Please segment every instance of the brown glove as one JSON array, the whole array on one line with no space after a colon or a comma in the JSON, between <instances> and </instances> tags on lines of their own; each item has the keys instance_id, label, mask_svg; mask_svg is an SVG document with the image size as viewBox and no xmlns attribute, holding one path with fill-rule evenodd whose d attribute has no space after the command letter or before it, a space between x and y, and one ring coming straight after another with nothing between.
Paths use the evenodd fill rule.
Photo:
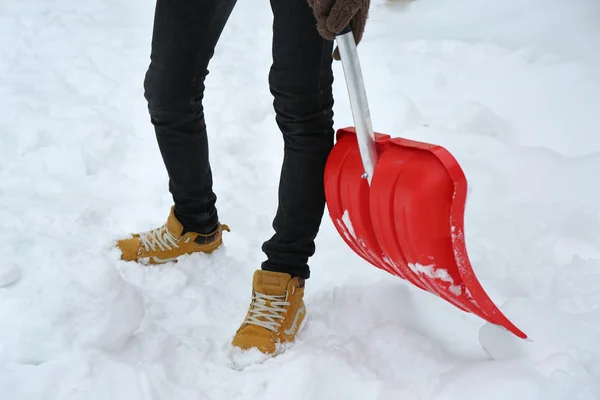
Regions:
<instances>
[{"instance_id":1,"label":"brown glove","mask_svg":"<svg viewBox=\"0 0 600 400\"><path fill-rule=\"evenodd\" d=\"M320 34L326 39L331 40L335 40L335 34L343 30L349 24L351 24L355 41L357 44L361 41L368 16L370 4L370 0L307 0L317 20L317 28ZM340 60L339 50L337 46L332 57L336 60Z\"/></svg>"}]
</instances>

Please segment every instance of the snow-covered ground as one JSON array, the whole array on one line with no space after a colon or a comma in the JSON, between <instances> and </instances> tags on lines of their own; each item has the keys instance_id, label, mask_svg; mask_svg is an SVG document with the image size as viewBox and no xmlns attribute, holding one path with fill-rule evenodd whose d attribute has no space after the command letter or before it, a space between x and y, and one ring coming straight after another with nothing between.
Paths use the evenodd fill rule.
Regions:
<instances>
[{"instance_id":1,"label":"snow-covered ground","mask_svg":"<svg viewBox=\"0 0 600 400\"><path fill-rule=\"evenodd\" d=\"M364 263L345 246L326 215L305 296L310 320L295 346L282 355L239 372L230 367L226 349L248 306L252 273L263 259L259 245L270 236L282 150L282 140L275 123L266 79L270 62L271 14L267 0L239 2L218 46L207 82L206 111L220 217L233 228L224 247L211 256L193 255L174 265L151 269L120 262L111 244L126 233L162 225L171 204L164 170L147 113L142 84L148 61L154 3L150 0L0 0L0 340L0 400L334 399L471 400L600 400L600 3L596 0L459 0L375 1L360 52L376 131L442 144L454 154L465 170L470 186L466 215L466 240L474 270L491 297L531 339L523 342L421 290ZM336 126L352 125L341 68L336 62Z\"/></svg>"}]
</instances>

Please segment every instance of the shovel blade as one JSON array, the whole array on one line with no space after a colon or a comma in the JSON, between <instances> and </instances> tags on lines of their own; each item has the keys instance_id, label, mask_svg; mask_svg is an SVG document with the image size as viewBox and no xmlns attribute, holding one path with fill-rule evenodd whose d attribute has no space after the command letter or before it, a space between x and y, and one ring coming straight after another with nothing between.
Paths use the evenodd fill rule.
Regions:
<instances>
[{"instance_id":1,"label":"shovel blade","mask_svg":"<svg viewBox=\"0 0 600 400\"><path fill-rule=\"evenodd\" d=\"M525 334L507 319L488 296L476 277L469 260L464 237L464 214L467 190L466 178L459 164L447 150L439 146L375 133L378 159L370 186L363 176L363 169L354 128L344 128L337 131L337 141L329 157L325 170L325 192L329 214L339 234L353 251L372 265L408 281L414 285L439 297L466 312L470 312L491 323L502 326L520 338L526 338Z\"/></svg>"}]
</instances>

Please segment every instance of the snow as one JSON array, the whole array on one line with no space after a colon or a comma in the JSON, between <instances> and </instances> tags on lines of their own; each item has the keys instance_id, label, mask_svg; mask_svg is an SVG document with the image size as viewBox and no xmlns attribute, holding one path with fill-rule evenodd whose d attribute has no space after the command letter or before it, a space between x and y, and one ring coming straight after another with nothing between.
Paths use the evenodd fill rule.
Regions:
<instances>
[{"instance_id":1,"label":"snow","mask_svg":"<svg viewBox=\"0 0 600 400\"><path fill-rule=\"evenodd\" d=\"M408 267L417 274L423 274L432 279L438 279L441 281L450 283L449 289L451 293L457 296L461 295L462 290L461 286L455 285L454 281L446 269L440 268L441 267L436 268L432 265L422 266L424 265L418 264L408 263Z\"/></svg>"},{"instance_id":2,"label":"snow","mask_svg":"<svg viewBox=\"0 0 600 400\"><path fill-rule=\"evenodd\" d=\"M3 287L9 286L13 284L19 280L20 276L20 270L16 265L12 264L5 264L0 267L0 288Z\"/></svg>"},{"instance_id":3,"label":"snow","mask_svg":"<svg viewBox=\"0 0 600 400\"><path fill-rule=\"evenodd\" d=\"M349 250L326 215L323 221L306 295L308 321L296 344L280 356L238 371L230 366L228 343L247 312L252 274L264 257L259 246L271 235L282 149L266 79L270 62L271 13L268 2L239 2L216 50L207 84L206 111L219 213L233 231L224 235L225 246L213 254L186 256L176 265L146 267L120 262L112 243L129 233L162 225L171 204L164 170L147 113L141 82L149 59L153 1L4 0L0 20L0 261L0 391L2 399L36 400L263 399L432 399L600 400L600 134L600 4L595 0L375 1L360 52L375 130L443 145L457 157L470 183L465 219L465 239L476 275L496 305L530 337L525 342L383 271L371 267ZM353 124L340 63L335 64L336 127Z\"/></svg>"},{"instance_id":4,"label":"snow","mask_svg":"<svg viewBox=\"0 0 600 400\"><path fill-rule=\"evenodd\" d=\"M343 230L345 234L347 230L351 236L351 237L352 238L348 237L349 240L355 239L357 238L350 217L348 210L345 210L342 216L342 219L339 225L346 229Z\"/></svg>"}]
</instances>

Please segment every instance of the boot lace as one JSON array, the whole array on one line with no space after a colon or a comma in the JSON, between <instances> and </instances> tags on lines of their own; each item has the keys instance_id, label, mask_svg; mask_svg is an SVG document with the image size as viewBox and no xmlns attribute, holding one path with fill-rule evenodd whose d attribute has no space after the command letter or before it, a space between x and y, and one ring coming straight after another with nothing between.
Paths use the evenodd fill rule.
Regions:
<instances>
[{"instance_id":1,"label":"boot lace","mask_svg":"<svg viewBox=\"0 0 600 400\"><path fill-rule=\"evenodd\" d=\"M178 244L178 239L174 237L164 224L163 226L140 234L141 242L147 252L151 249L156 252L157 247L162 251L170 250L174 247L179 248Z\"/></svg>"},{"instance_id":2,"label":"boot lace","mask_svg":"<svg viewBox=\"0 0 600 400\"><path fill-rule=\"evenodd\" d=\"M267 295L257 292L255 292L249 313L245 321L245 323L263 327L272 331L276 331L282 325L277 321L285 318L283 314L287 311L285 307L290 305L290 302L284 301L286 296ZM267 305L267 301L269 301L269 305Z\"/></svg>"}]
</instances>

